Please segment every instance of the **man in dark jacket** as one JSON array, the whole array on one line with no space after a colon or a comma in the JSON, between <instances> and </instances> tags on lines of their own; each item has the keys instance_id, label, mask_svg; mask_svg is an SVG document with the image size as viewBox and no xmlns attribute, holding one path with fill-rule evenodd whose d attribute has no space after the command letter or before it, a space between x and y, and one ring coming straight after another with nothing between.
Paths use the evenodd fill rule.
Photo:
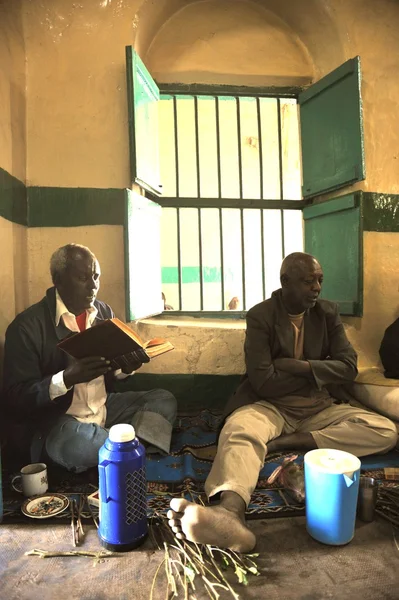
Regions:
<instances>
[{"instance_id":1,"label":"man in dark jacket","mask_svg":"<svg viewBox=\"0 0 399 600\"><path fill-rule=\"evenodd\" d=\"M43 299L17 316L7 329L5 342L3 411L9 426L9 443L19 448L29 447L32 462L49 459L69 470L79 472L98 465L98 451L107 437L109 427L118 423L132 423L138 436L153 450L169 452L172 428L176 413L176 400L170 392L163 390L136 392L111 393L115 377L121 378L140 368L143 358L136 353L124 357L125 366L122 373L113 371L105 357L90 357L74 360L56 346L66 336L95 325L98 321L114 317L112 309L106 304L96 299L100 281L100 266L94 254L86 247L70 243L55 252L51 258L50 269L54 287L50 288Z\"/></svg>"},{"instance_id":2,"label":"man in dark jacket","mask_svg":"<svg viewBox=\"0 0 399 600\"><path fill-rule=\"evenodd\" d=\"M236 551L245 552L252 550L256 542L255 536L245 525L245 510L256 484L267 453L292 449L336 448L360 456L388 451L396 445L397 433L394 424L383 416L344 404L333 403L339 387L354 380L357 374L357 356L347 338L335 304L319 299L323 278L321 266L314 257L303 253L295 253L286 257L281 266L281 289L273 293L271 298L255 306L248 312L245 346L246 375L224 411L226 420L220 435L217 454L205 486L208 497L220 496L220 504L210 507L203 507L178 498L171 500L171 509L168 513L169 523L177 537L203 543L224 546Z\"/></svg>"},{"instance_id":3,"label":"man in dark jacket","mask_svg":"<svg viewBox=\"0 0 399 600\"><path fill-rule=\"evenodd\" d=\"M379 352L384 369L384 374L386 378L399 379L399 319L396 319L385 331L380 347Z\"/></svg>"}]
</instances>

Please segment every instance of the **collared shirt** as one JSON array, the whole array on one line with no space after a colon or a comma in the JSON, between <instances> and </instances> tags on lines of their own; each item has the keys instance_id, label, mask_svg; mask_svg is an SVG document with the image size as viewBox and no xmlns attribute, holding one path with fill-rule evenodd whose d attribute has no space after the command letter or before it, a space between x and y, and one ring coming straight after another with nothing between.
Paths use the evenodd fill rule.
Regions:
<instances>
[{"instance_id":1,"label":"collared shirt","mask_svg":"<svg viewBox=\"0 0 399 600\"><path fill-rule=\"evenodd\" d=\"M104 376L101 376L87 383L79 383L74 386L73 397L71 405L66 413L74 417L78 420L84 423L94 423L104 427L106 419L106 408L105 404L107 396L105 385ZM55 324L57 327L61 319L66 327L73 332L79 332L79 328L77 324L75 315L69 312L57 291L56 292L56 315ZM49 389L50 398L53 400L59 396L64 395L68 390L64 382L64 371L61 371L52 377ZM90 307L86 312L86 329L92 326L98 312L95 307Z\"/></svg>"}]
</instances>

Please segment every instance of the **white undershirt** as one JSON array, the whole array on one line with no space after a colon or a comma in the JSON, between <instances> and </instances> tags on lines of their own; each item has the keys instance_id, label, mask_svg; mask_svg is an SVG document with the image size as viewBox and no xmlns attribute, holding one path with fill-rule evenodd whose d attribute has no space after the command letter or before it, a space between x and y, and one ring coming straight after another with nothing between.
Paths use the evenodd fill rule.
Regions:
<instances>
[{"instance_id":1,"label":"white undershirt","mask_svg":"<svg viewBox=\"0 0 399 600\"><path fill-rule=\"evenodd\" d=\"M85 423L94 423L104 427L106 419L106 408L105 404L107 396L105 385L104 376L101 376L89 382L76 384L74 387L72 403L66 414L72 415L78 420ZM55 323L57 327L61 319L66 327L71 331L76 332L80 331L76 321L75 315L69 312L56 289L56 316ZM65 385L63 376L65 371L60 371L52 377L49 388L49 392L51 400L67 393L68 389ZM92 326L98 312L95 307L90 307L86 312L86 329Z\"/></svg>"}]
</instances>

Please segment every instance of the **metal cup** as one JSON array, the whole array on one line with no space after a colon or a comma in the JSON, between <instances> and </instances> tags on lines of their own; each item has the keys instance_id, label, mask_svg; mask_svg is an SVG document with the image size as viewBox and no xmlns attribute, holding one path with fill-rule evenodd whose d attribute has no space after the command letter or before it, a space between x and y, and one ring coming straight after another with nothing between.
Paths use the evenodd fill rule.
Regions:
<instances>
[{"instance_id":1,"label":"metal cup","mask_svg":"<svg viewBox=\"0 0 399 600\"><path fill-rule=\"evenodd\" d=\"M374 520L377 500L378 484L374 478L362 476L361 475L359 485L359 490L357 512L358 517L363 521L370 522Z\"/></svg>"}]
</instances>

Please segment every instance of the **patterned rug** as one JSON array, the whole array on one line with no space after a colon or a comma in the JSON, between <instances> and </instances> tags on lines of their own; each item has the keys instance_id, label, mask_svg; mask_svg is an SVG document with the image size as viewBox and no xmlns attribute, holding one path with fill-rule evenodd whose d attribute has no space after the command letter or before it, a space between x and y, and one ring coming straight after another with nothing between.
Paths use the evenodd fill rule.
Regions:
<instances>
[{"instance_id":1,"label":"patterned rug","mask_svg":"<svg viewBox=\"0 0 399 600\"><path fill-rule=\"evenodd\" d=\"M146 465L148 488L148 517L168 509L171 498L175 496L184 496L188 499L205 501L204 484L216 452L216 437L220 417L208 411L203 411L198 415L178 418L173 437L171 452L170 456L148 455ZM304 515L304 504L298 504L286 489L279 487L278 483L268 484L267 479L291 452L268 455L247 512L247 518L253 519L300 515ZM19 522L44 523L61 522L70 522L71 517L67 510L57 517L44 520L30 519L21 514L22 496L12 490L10 483L14 473L3 473L4 523ZM72 474L60 469L52 468L49 472L50 491L66 494L71 498L78 499L81 494L88 495L95 491L97 486L89 482L87 474ZM388 485L393 473L395 479L399 479L399 452L395 451L386 455L366 457L362 458L362 471ZM294 462L303 467L303 452ZM91 518L89 511L85 509L83 517Z\"/></svg>"}]
</instances>

